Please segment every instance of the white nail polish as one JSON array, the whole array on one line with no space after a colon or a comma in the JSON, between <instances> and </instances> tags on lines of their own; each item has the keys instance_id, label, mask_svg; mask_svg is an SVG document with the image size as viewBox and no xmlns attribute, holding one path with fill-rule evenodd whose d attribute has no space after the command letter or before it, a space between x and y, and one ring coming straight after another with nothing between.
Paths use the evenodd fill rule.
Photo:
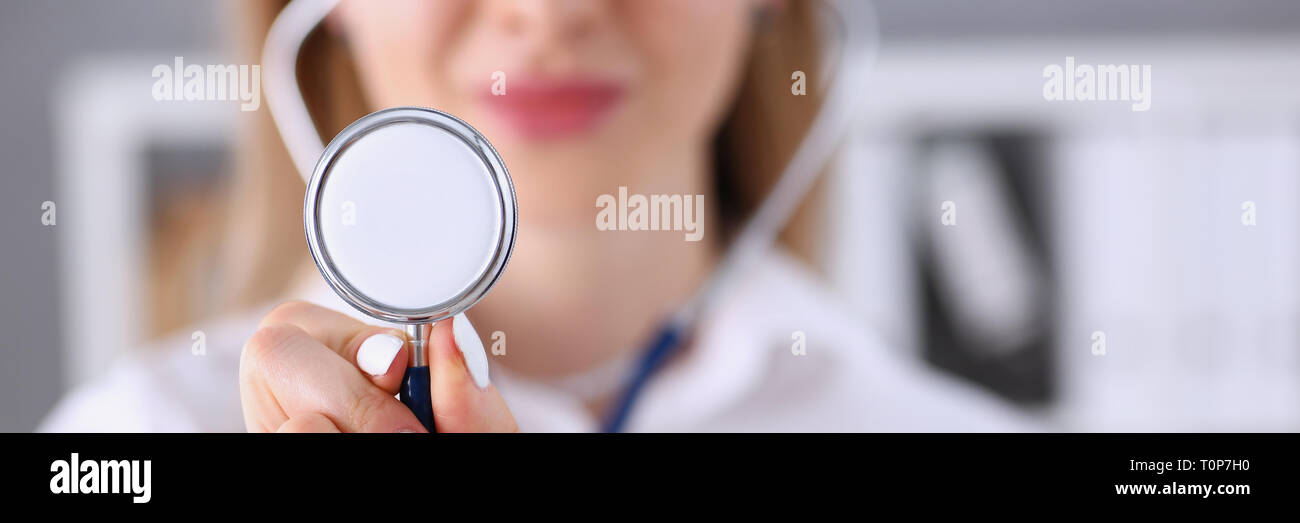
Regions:
<instances>
[{"instance_id":1,"label":"white nail polish","mask_svg":"<svg viewBox=\"0 0 1300 523\"><path fill-rule=\"evenodd\" d=\"M380 333L371 336L364 340L357 352L357 364L365 372L373 376L383 375L387 372L404 343L402 339L387 333Z\"/></svg>"},{"instance_id":2,"label":"white nail polish","mask_svg":"<svg viewBox=\"0 0 1300 523\"><path fill-rule=\"evenodd\" d=\"M482 342L474 328L465 315L462 313L455 316L453 322L453 334L455 341L461 352L467 367L476 386L481 389L486 389L490 384L488 359Z\"/></svg>"}]
</instances>

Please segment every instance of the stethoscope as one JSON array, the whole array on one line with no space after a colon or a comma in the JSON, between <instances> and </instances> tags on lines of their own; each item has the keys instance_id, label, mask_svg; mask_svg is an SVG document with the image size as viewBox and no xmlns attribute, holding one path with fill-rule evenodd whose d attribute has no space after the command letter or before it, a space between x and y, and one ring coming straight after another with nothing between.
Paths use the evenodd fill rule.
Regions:
<instances>
[{"instance_id":1,"label":"stethoscope","mask_svg":"<svg viewBox=\"0 0 1300 523\"><path fill-rule=\"evenodd\" d=\"M308 184L304 204L304 228L312 258L331 289L354 308L374 318L406 326L412 351L399 396L429 430L434 431L426 346L433 323L463 313L484 297L503 273L513 248L517 229L515 192L506 166L488 140L468 123L441 111L417 107L398 107L381 110L358 119L323 146L297 84L296 64L301 45L340 0L292 0L277 17L268 33L262 60L268 106L297 170ZM843 43L834 76L822 80L828 85L822 106L805 137L765 200L736 236L709 280L664 322L648 344L601 426L605 432L621 432L649 379L688 340L699 317L727 289L744 266L767 250L806 194L850 124L876 48L875 16L870 2L853 0L827 4L829 29L839 29Z\"/></svg>"}]
</instances>

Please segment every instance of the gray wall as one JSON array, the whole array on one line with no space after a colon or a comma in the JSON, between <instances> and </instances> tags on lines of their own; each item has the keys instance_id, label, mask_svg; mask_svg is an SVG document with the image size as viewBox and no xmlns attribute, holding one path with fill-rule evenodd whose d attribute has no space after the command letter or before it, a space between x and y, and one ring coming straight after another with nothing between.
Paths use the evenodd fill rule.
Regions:
<instances>
[{"instance_id":1,"label":"gray wall","mask_svg":"<svg viewBox=\"0 0 1300 523\"><path fill-rule=\"evenodd\" d=\"M1300 33L1300 2L1293 0L875 0L884 39L932 39L1109 35L1138 35L1173 34L1210 37L1227 34Z\"/></svg>"},{"instance_id":2,"label":"gray wall","mask_svg":"<svg viewBox=\"0 0 1300 523\"><path fill-rule=\"evenodd\" d=\"M41 202L55 199L52 112L52 89L63 67L84 54L163 49L187 53L209 50L218 40L214 3L206 0L121 0L117 1L63 0L0 0L0 118L5 130L0 145L0 431L32 431L57 398L62 378L59 349L66 331L58 315L57 227L43 227L40 222ZM94 333L80 333L88 343L94 343Z\"/></svg>"}]
</instances>

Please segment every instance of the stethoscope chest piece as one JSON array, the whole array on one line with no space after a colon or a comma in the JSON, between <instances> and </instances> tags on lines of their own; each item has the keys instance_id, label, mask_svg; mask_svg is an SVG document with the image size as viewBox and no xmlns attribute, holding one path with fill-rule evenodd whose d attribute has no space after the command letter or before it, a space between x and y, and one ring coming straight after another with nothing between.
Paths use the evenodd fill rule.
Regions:
<instances>
[{"instance_id":1,"label":"stethoscope chest piece","mask_svg":"<svg viewBox=\"0 0 1300 523\"><path fill-rule=\"evenodd\" d=\"M304 202L304 228L312 258L330 287L345 301L370 317L407 326L413 346L412 371L425 365L423 351L430 325L465 311L487 294L503 272L515 243L517 209L513 185L503 161L488 141L472 127L451 115L426 108L402 107L377 111L360 119L343 130L327 145L310 178Z\"/></svg>"}]
</instances>

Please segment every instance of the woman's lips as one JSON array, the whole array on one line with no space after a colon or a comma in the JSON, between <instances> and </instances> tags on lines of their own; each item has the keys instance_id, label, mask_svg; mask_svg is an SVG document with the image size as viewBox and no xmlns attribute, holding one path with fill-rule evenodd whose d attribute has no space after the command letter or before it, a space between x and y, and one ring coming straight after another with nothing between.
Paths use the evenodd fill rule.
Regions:
<instances>
[{"instance_id":1,"label":"woman's lips","mask_svg":"<svg viewBox=\"0 0 1300 523\"><path fill-rule=\"evenodd\" d=\"M486 102L498 116L522 136L533 139L555 139L582 133L591 129L612 109L623 96L623 88L617 83L605 81L582 79L538 80L508 82L505 94L495 95L488 91L484 96Z\"/></svg>"}]
</instances>

